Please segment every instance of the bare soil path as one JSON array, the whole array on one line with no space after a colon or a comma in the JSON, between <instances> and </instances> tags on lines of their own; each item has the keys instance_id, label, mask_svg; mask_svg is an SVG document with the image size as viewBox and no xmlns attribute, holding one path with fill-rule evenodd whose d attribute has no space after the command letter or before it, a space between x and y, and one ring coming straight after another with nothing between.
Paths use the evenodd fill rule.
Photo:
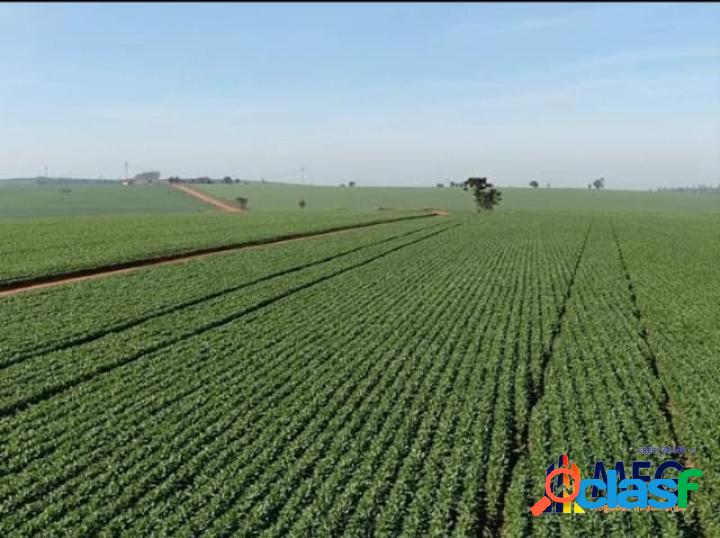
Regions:
<instances>
[{"instance_id":1,"label":"bare soil path","mask_svg":"<svg viewBox=\"0 0 720 538\"><path fill-rule=\"evenodd\" d=\"M226 212L234 213L243 212L240 208L229 203L207 194L199 191L194 188L184 184L179 184L171 183L170 186L205 203L213 206L221 211Z\"/></svg>"},{"instance_id":2,"label":"bare soil path","mask_svg":"<svg viewBox=\"0 0 720 538\"><path fill-rule=\"evenodd\" d=\"M427 214L407 216L336 227L316 232L302 232L226 245L211 247L175 254L108 265L92 268L79 270L59 275L43 276L26 280L0 284L0 298L78 282L87 280L126 273L149 267L178 263L222 253L273 245L335 234L377 225L409 220L428 218L437 216L441 213L427 213Z\"/></svg>"}]
</instances>

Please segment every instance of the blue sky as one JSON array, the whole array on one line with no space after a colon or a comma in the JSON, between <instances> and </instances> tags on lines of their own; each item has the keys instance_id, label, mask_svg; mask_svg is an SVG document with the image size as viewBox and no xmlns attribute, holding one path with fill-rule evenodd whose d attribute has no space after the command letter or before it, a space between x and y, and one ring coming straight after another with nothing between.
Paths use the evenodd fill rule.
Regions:
<instances>
[{"instance_id":1,"label":"blue sky","mask_svg":"<svg viewBox=\"0 0 720 538\"><path fill-rule=\"evenodd\" d=\"M90 4L0 4L0 177L35 176L47 165L52 176L120 177L127 159L131 173L158 168L165 175L202 175L299 180L301 166L312 183L333 184L352 179L366 185L424 185L482 174L502 185L526 185L532 178L558 186L582 186L602 175L610 188L636 188L720 182L720 4Z\"/></svg>"}]
</instances>

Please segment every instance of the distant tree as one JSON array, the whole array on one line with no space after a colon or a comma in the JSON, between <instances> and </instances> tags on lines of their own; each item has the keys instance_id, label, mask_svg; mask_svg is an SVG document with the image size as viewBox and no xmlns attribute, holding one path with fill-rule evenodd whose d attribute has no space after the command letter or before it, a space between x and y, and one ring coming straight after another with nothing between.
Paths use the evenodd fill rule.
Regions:
<instances>
[{"instance_id":1,"label":"distant tree","mask_svg":"<svg viewBox=\"0 0 720 538\"><path fill-rule=\"evenodd\" d=\"M593 187L591 183L587 185L587 187L590 191Z\"/></svg>"},{"instance_id":2,"label":"distant tree","mask_svg":"<svg viewBox=\"0 0 720 538\"><path fill-rule=\"evenodd\" d=\"M240 179L236 179L234 180L235 184L239 184L240 183Z\"/></svg>"},{"instance_id":3,"label":"distant tree","mask_svg":"<svg viewBox=\"0 0 720 538\"><path fill-rule=\"evenodd\" d=\"M539 187L539 183L536 181L534 180L529 183L529 185L533 188L537 188Z\"/></svg>"},{"instance_id":4,"label":"distant tree","mask_svg":"<svg viewBox=\"0 0 720 538\"><path fill-rule=\"evenodd\" d=\"M502 198L502 192L495 188L491 188L488 192L486 197L487 209L491 210L492 209L501 202Z\"/></svg>"},{"instance_id":5,"label":"distant tree","mask_svg":"<svg viewBox=\"0 0 720 538\"><path fill-rule=\"evenodd\" d=\"M227 184L231 184L233 181L231 177L230 176L226 176L223 178L223 182Z\"/></svg>"},{"instance_id":6,"label":"distant tree","mask_svg":"<svg viewBox=\"0 0 720 538\"><path fill-rule=\"evenodd\" d=\"M599 190L604 188L604 183L605 179L601 177L601 178L596 179L592 184L596 190Z\"/></svg>"},{"instance_id":7,"label":"distant tree","mask_svg":"<svg viewBox=\"0 0 720 538\"><path fill-rule=\"evenodd\" d=\"M501 192L494 187L485 177L472 177L465 181L465 188L473 188L473 194L478 211L486 210L491 211L501 200L502 196Z\"/></svg>"},{"instance_id":8,"label":"distant tree","mask_svg":"<svg viewBox=\"0 0 720 538\"><path fill-rule=\"evenodd\" d=\"M237 197L236 200L241 210L246 210L249 201L247 198L243 197Z\"/></svg>"},{"instance_id":9,"label":"distant tree","mask_svg":"<svg viewBox=\"0 0 720 538\"><path fill-rule=\"evenodd\" d=\"M546 186L547 188L551 188L551 184L550 183L546 183Z\"/></svg>"},{"instance_id":10,"label":"distant tree","mask_svg":"<svg viewBox=\"0 0 720 538\"><path fill-rule=\"evenodd\" d=\"M355 187L356 184L355 181L349 181L348 184L349 187Z\"/></svg>"},{"instance_id":11,"label":"distant tree","mask_svg":"<svg viewBox=\"0 0 720 538\"><path fill-rule=\"evenodd\" d=\"M436 187L439 188L443 188L444 186L444 184L442 183L437 183Z\"/></svg>"},{"instance_id":12,"label":"distant tree","mask_svg":"<svg viewBox=\"0 0 720 538\"><path fill-rule=\"evenodd\" d=\"M300 209L304 209L306 207L306 203L304 199L303 201L302 199L298 202L298 207L299 205Z\"/></svg>"}]
</instances>

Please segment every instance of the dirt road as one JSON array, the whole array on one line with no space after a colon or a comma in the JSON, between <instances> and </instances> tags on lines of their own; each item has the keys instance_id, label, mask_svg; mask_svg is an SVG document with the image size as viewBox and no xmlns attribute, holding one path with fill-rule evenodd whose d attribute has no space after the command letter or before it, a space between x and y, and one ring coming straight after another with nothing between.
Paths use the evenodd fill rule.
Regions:
<instances>
[{"instance_id":1,"label":"dirt road","mask_svg":"<svg viewBox=\"0 0 720 538\"><path fill-rule=\"evenodd\" d=\"M423 215L415 215L337 227L315 232L301 232L288 234L281 236L250 241L242 243L205 248L188 252L126 262L70 272L65 274L39 277L23 281L0 284L0 298L13 295L69 284L86 280L116 275L154 266L173 264L222 253L273 245L324 236L377 225L407 220L419 219L439 216L439 213L430 213Z\"/></svg>"},{"instance_id":2,"label":"dirt road","mask_svg":"<svg viewBox=\"0 0 720 538\"><path fill-rule=\"evenodd\" d=\"M194 188L184 184L176 184L174 183L169 185L174 188L183 192L188 195L192 196L205 203L213 206L221 211L233 213L243 212L240 208L229 203L197 190Z\"/></svg>"}]
</instances>

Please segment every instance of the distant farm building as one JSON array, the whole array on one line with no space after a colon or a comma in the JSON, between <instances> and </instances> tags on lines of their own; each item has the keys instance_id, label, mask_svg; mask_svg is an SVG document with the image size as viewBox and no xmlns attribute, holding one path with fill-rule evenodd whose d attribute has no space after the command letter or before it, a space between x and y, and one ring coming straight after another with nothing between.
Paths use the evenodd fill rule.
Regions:
<instances>
[{"instance_id":1,"label":"distant farm building","mask_svg":"<svg viewBox=\"0 0 720 538\"><path fill-rule=\"evenodd\" d=\"M145 185L154 183L159 181L160 177L160 171L152 171L150 172L144 172L136 175L131 179L122 182L126 186L131 185Z\"/></svg>"}]
</instances>

